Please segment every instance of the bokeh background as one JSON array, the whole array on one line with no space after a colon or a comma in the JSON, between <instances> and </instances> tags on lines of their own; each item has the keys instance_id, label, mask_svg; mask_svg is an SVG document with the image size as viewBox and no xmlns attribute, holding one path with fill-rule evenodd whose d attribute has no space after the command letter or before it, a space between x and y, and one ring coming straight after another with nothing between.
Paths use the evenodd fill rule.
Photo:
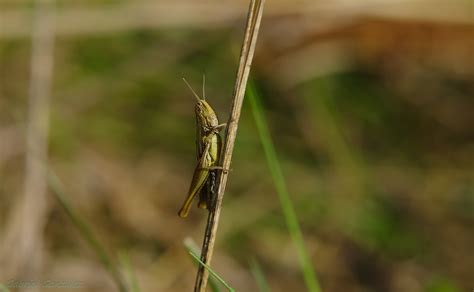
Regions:
<instances>
[{"instance_id":1,"label":"bokeh background","mask_svg":"<svg viewBox=\"0 0 474 292\"><path fill-rule=\"evenodd\" d=\"M42 11L30 0L0 0L0 282L56 280L81 282L80 289L58 289L62 291L116 291L116 287L92 250L48 189L41 167L26 158L47 154L48 167L60 178L73 207L89 223L111 255L127 254L142 291L191 291L196 270L182 243L186 237L200 244L207 213L194 207L186 221L175 215L186 195L196 160L195 153L194 99L181 80L185 76L199 93L203 72L207 80L206 95L222 121L227 120L248 5L247 1L58 0ZM304 236L306 246L323 291L415 291L438 292L471 291L474 287L474 0L305 1L267 1L250 78L262 102L271 133ZM253 270L257 261L272 291L305 291L304 282L263 152L249 103L244 103L213 261L213 267L236 291L259 291ZM52 65L52 79L48 82L48 68ZM40 126L49 121L48 132ZM32 140L36 146L25 147Z\"/></svg>"}]
</instances>

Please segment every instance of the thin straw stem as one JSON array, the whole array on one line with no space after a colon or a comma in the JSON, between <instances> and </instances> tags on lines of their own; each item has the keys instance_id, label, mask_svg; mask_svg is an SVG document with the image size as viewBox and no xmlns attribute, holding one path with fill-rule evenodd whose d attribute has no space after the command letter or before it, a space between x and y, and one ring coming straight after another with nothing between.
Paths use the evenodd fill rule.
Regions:
<instances>
[{"instance_id":1,"label":"thin straw stem","mask_svg":"<svg viewBox=\"0 0 474 292\"><path fill-rule=\"evenodd\" d=\"M231 160L242 106L249 74L256 45L257 38L263 12L264 0L251 0L245 33L241 51L239 65L237 73L233 96L233 101L230 116L227 123L227 129L224 144L223 154L220 163L224 169L230 169ZM219 173L217 181L217 189L216 202L214 208L210 210L206 227L201 255L201 261L210 267L216 237L222 202L229 172L223 171ZM195 289L196 292L205 292L209 273L207 269L200 265L196 276Z\"/></svg>"}]
</instances>

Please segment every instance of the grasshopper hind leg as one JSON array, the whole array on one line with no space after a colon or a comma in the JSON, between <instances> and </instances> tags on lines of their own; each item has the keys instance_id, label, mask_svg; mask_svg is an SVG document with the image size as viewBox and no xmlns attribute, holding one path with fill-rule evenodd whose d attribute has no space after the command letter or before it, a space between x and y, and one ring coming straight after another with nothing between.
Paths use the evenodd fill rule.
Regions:
<instances>
[{"instance_id":1,"label":"grasshopper hind leg","mask_svg":"<svg viewBox=\"0 0 474 292\"><path fill-rule=\"evenodd\" d=\"M203 187L200 192L199 197L198 207L202 209L206 209L210 210L214 204L214 203L216 196L216 186L217 174L215 170L211 170L209 173L209 176L207 180L205 185Z\"/></svg>"},{"instance_id":2,"label":"grasshopper hind leg","mask_svg":"<svg viewBox=\"0 0 474 292\"><path fill-rule=\"evenodd\" d=\"M188 194L188 196L182 206L178 213L179 217L186 218L189 211L193 200L197 195L202 193L202 189L206 187L206 183L209 175L209 170L202 169L202 163L196 167L192 182ZM205 161L203 158L201 161Z\"/></svg>"}]
</instances>

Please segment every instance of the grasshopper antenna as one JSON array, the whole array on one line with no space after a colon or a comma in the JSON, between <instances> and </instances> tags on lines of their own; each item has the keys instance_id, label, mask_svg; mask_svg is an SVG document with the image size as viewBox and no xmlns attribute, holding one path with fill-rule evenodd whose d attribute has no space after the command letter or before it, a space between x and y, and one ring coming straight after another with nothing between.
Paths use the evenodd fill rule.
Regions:
<instances>
[{"instance_id":1,"label":"grasshopper antenna","mask_svg":"<svg viewBox=\"0 0 474 292\"><path fill-rule=\"evenodd\" d=\"M201 99L193 89L184 77L182 78L185 83L192 92L194 96L195 96L198 101L202 100Z\"/></svg>"},{"instance_id":2,"label":"grasshopper antenna","mask_svg":"<svg viewBox=\"0 0 474 292\"><path fill-rule=\"evenodd\" d=\"M205 76L205 72L203 75L203 84L202 91L203 95L202 95L204 100L206 99L205 92L205 80L206 82Z\"/></svg>"}]
</instances>

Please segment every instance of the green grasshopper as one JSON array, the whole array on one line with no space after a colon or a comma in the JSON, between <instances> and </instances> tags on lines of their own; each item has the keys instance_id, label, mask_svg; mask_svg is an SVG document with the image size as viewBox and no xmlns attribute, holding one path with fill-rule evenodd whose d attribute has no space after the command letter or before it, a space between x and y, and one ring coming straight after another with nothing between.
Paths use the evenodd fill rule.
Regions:
<instances>
[{"instance_id":1,"label":"green grasshopper","mask_svg":"<svg viewBox=\"0 0 474 292\"><path fill-rule=\"evenodd\" d=\"M183 218L187 217L192 202L198 193L200 198L198 204L198 208L208 209L213 206L213 200L215 197L215 187L217 174L216 171L223 168L217 166L222 148L222 139L218 130L227 124L219 124L216 113L205 99L205 94L204 90L205 84L205 80L203 76L203 96L201 99L183 77L183 79L186 84L191 90L197 101L195 109L196 117L197 135L196 140L198 163L195 169L187 197L178 213L179 216Z\"/></svg>"}]
</instances>

